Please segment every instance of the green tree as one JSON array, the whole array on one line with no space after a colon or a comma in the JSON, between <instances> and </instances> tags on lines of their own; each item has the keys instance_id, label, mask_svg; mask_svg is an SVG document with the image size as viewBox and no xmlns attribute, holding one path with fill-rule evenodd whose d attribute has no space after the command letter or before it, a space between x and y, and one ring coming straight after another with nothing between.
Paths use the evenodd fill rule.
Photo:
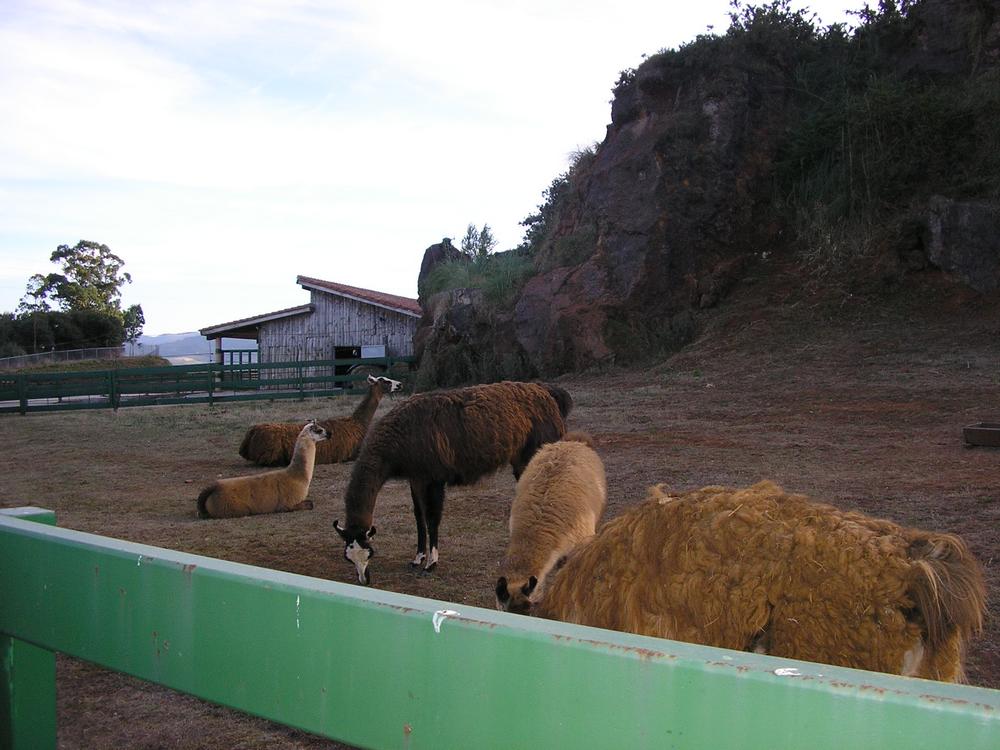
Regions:
<instances>
[{"instance_id":1,"label":"green tree","mask_svg":"<svg viewBox=\"0 0 1000 750\"><path fill-rule=\"evenodd\" d=\"M142 334L145 321L144 314L141 305L135 304L127 308L123 314L124 335L126 341L133 345Z\"/></svg>"},{"instance_id":2,"label":"green tree","mask_svg":"<svg viewBox=\"0 0 1000 750\"><path fill-rule=\"evenodd\" d=\"M62 273L36 274L29 279L25 295L18 309L23 312L48 311L50 300L56 302L62 311L84 310L102 313L123 319L120 304L121 286L132 281L130 274L121 270L125 262L105 245L88 241L80 241L75 246L61 245L51 254L50 260L61 267Z\"/></svg>"},{"instance_id":3,"label":"green tree","mask_svg":"<svg viewBox=\"0 0 1000 750\"><path fill-rule=\"evenodd\" d=\"M482 258L491 254L496 247L497 243L488 224L483 225L482 229L477 229L475 225L470 223L467 228L466 234L461 241L460 249L466 255L471 258Z\"/></svg>"}]
</instances>

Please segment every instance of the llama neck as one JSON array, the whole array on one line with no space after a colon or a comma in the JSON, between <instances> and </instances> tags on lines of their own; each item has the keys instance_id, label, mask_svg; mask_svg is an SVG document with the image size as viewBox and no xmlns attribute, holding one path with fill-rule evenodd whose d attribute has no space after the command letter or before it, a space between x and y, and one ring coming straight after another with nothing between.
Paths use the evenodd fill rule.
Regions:
<instances>
[{"instance_id":1,"label":"llama neck","mask_svg":"<svg viewBox=\"0 0 1000 750\"><path fill-rule=\"evenodd\" d=\"M362 401L356 408L351 419L366 427L370 422L378 406L382 396L382 388L376 385L369 388L368 392Z\"/></svg>"},{"instance_id":2,"label":"llama neck","mask_svg":"<svg viewBox=\"0 0 1000 750\"><path fill-rule=\"evenodd\" d=\"M316 442L309 438L300 438L295 444L292 457L287 468L287 473L302 477L311 478L315 464L316 450Z\"/></svg>"},{"instance_id":3,"label":"llama neck","mask_svg":"<svg viewBox=\"0 0 1000 750\"><path fill-rule=\"evenodd\" d=\"M371 528L378 493L390 475L387 465L377 457L361 455L355 462L345 495L345 510L347 527L366 529Z\"/></svg>"}]
</instances>

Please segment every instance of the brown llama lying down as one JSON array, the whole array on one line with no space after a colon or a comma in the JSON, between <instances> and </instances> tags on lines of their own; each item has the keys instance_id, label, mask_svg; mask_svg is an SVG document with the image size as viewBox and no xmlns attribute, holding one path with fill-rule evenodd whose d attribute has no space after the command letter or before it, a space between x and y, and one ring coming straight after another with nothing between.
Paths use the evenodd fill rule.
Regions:
<instances>
[{"instance_id":1,"label":"brown llama lying down","mask_svg":"<svg viewBox=\"0 0 1000 750\"><path fill-rule=\"evenodd\" d=\"M220 479L203 489L197 500L198 514L201 518L227 518L258 514L312 509L313 503L305 499L310 485L315 463L317 444L330 438L330 433L326 428L313 421L306 424L301 430L295 444L291 462L286 468L269 471L250 476Z\"/></svg>"},{"instance_id":2,"label":"brown llama lying down","mask_svg":"<svg viewBox=\"0 0 1000 750\"><path fill-rule=\"evenodd\" d=\"M771 482L763 482L746 489L709 487L676 496L651 487L646 501L605 524L593 539L571 552L563 566L551 574L534 613L544 617L629 632L836 665L948 681L964 681L963 655L970 636L981 630L985 609L985 585L981 568L959 536L913 529L815 502L802 495L788 494Z\"/></svg>"},{"instance_id":3,"label":"brown llama lying down","mask_svg":"<svg viewBox=\"0 0 1000 750\"><path fill-rule=\"evenodd\" d=\"M510 514L510 541L495 590L498 609L519 613L528 613L532 602L543 596L545 576L561 557L593 535L606 503L606 477L603 463L593 448L588 434L569 433L560 441L542 446L531 460L518 482Z\"/></svg>"},{"instance_id":4,"label":"brown llama lying down","mask_svg":"<svg viewBox=\"0 0 1000 750\"><path fill-rule=\"evenodd\" d=\"M468 485L509 463L518 478L540 445L558 440L565 432L564 419L572 407L572 399L563 388L534 383L504 382L415 395L386 414L371 428L353 468L345 495L346 527L335 521L334 527L345 542L345 557L355 564L360 583L370 583L368 561L374 552L369 541L374 536L373 515L378 492L389 478L409 479L417 531L417 555L411 564L431 570L438 561L438 529L443 508L445 484Z\"/></svg>"},{"instance_id":5,"label":"brown llama lying down","mask_svg":"<svg viewBox=\"0 0 1000 750\"><path fill-rule=\"evenodd\" d=\"M316 463L323 464L349 461L355 458L375 412L383 395L397 391L402 387L400 382L383 376L377 377L368 375L369 391L351 416L322 420L318 423L331 432L331 439L317 447ZM245 435L239 449L240 456L258 465L267 466L283 466L289 464L295 443L304 423L263 423L252 426Z\"/></svg>"}]
</instances>

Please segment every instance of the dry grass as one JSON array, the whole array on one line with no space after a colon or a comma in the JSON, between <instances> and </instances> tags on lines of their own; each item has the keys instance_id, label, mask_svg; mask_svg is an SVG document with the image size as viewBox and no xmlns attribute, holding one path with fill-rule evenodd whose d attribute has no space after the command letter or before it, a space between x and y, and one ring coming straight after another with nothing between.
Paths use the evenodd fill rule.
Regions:
<instances>
[{"instance_id":1,"label":"dry grass","mask_svg":"<svg viewBox=\"0 0 1000 750\"><path fill-rule=\"evenodd\" d=\"M651 370L562 378L577 403L568 426L590 432L608 470L608 518L641 499L650 484L661 482L680 490L718 483L744 485L766 478L845 508L854 508L910 525L961 534L985 566L992 610L997 611L1000 582L1000 495L996 488L1000 451L963 447L961 426L1000 416L997 394L1000 365L997 306L962 297L946 286L877 311L855 302L821 304L753 289L704 321L705 336L692 347ZM199 489L217 477L256 472L236 455L244 431L251 423L349 414L360 396L318 402L145 408L0 418L0 438L7 468L0 477L0 506L32 504L56 509L60 526L353 584L353 567L343 560L331 523L343 514L342 494L352 464L317 466L310 495L317 507L313 511L218 521L198 521L194 501ZM59 662L59 744L61 748L126 747L329 748L336 744L63 658ZM441 563L431 576L410 571L415 535L407 484L390 481L380 496L376 511L378 554L372 567L376 587L467 604L492 607L492 588L507 541L506 520L515 485L509 472L502 472L476 486L448 490L442 527ZM1000 689L1000 624L990 618L985 635L973 644L967 664L972 684ZM394 404L387 396L375 419Z\"/></svg>"}]
</instances>

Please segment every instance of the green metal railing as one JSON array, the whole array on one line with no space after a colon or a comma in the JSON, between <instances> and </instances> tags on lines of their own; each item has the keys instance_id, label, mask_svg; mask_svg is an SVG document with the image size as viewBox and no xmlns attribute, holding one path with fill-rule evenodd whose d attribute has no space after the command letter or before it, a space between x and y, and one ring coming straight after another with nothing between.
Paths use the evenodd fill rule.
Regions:
<instances>
[{"instance_id":1,"label":"green metal railing","mask_svg":"<svg viewBox=\"0 0 1000 750\"><path fill-rule=\"evenodd\" d=\"M749 748L996 750L1000 745L1000 691L938 683L705 647L547 621L268 570L43 525L26 520L39 511L21 510L12 517L0 512L0 713L0 746L18 750L55 747L54 652L61 652L281 723L352 744L376 748ZM330 565L343 565L330 540Z\"/></svg>"},{"instance_id":2,"label":"green metal railing","mask_svg":"<svg viewBox=\"0 0 1000 750\"><path fill-rule=\"evenodd\" d=\"M360 366L387 370L398 379L395 366L409 367L415 361L413 357L383 357L378 358L302 361L224 365L215 363L144 368L123 368L93 371L0 374L0 413L50 411L149 405L207 403L248 400L318 397L337 395L348 389L362 387L367 373L349 373L348 369Z\"/></svg>"}]
</instances>

